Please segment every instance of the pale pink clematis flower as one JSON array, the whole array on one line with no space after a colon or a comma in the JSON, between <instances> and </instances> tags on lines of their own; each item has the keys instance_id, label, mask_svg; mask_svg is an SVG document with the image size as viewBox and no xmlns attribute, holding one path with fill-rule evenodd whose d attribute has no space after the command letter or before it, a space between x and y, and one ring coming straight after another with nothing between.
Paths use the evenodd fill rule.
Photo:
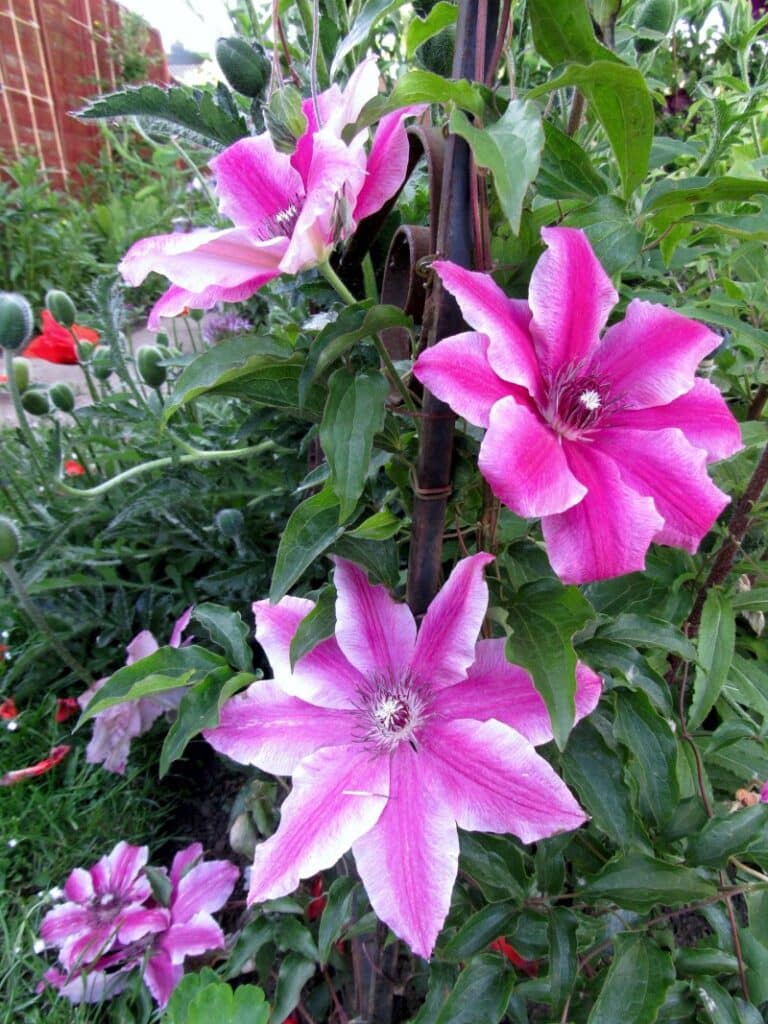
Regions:
<instances>
[{"instance_id":1,"label":"pale pink clematis flower","mask_svg":"<svg viewBox=\"0 0 768 1024\"><path fill-rule=\"evenodd\" d=\"M131 741L149 730L160 715L177 710L186 688L180 687L147 697L127 701L114 705L95 715L93 719L93 734L86 750L86 760L93 764L102 764L106 770L119 774L125 774ZM147 657L159 649L159 643L149 630L142 630L126 647L126 666ZM193 608L189 607L176 622L169 641L169 646L176 648L182 645L182 636L191 618ZM95 695L108 681L108 677L97 681L77 699L83 710Z\"/></svg>"},{"instance_id":2,"label":"pale pink clematis flower","mask_svg":"<svg viewBox=\"0 0 768 1024\"><path fill-rule=\"evenodd\" d=\"M379 77L374 58L369 58L358 67L343 90L335 86L316 97L322 124L318 124L313 101L302 104L308 125L292 156L278 151L267 133L238 141L210 161L221 215L230 219L235 226L219 230L201 229L186 233L150 237L134 244L119 265L122 275L132 285L139 285L152 270L167 276L173 283L150 312L149 328L158 329L160 316L176 316L186 308L211 309L218 301L241 302L280 273L294 274L327 261L335 244L351 235L361 219L378 210L401 186L407 169L408 143L402 120L424 107L405 108L385 116L380 122L369 153L365 152L366 131L360 132L347 145L342 138L343 128L355 122L365 103L377 94Z\"/></svg>"},{"instance_id":3,"label":"pale pink clematis flower","mask_svg":"<svg viewBox=\"0 0 768 1024\"><path fill-rule=\"evenodd\" d=\"M651 541L694 551L729 500L707 477L706 463L726 457L741 449L740 429L715 386L694 374L699 363L721 340L709 328L662 306L637 299L629 303L625 319L601 334L618 296L581 230L551 227L541 231L548 248L532 272L528 302L508 298L488 275L470 272L444 260L432 264L473 330L447 338L422 353L413 367L416 378L461 416L486 430L478 463L496 496L521 517L540 517L551 564L563 582L580 584L643 569Z\"/></svg>"},{"instance_id":4,"label":"pale pink clematis flower","mask_svg":"<svg viewBox=\"0 0 768 1024\"><path fill-rule=\"evenodd\" d=\"M118 943L164 929L168 926L168 911L162 908L149 909L144 904L151 895L151 887L144 873L149 849L119 842L109 855L102 858L88 870L77 868L71 873L64 886L65 902L47 912L41 924L41 936L47 946L59 947L59 959L66 970L95 961L110 951Z\"/></svg>"},{"instance_id":5,"label":"pale pink clematis flower","mask_svg":"<svg viewBox=\"0 0 768 1024\"><path fill-rule=\"evenodd\" d=\"M287 596L277 604L255 602L256 634L271 663L275 679L258 682L223 706L219 727L203 733L214 748L237 761L293 778L293 789L282 806L280 827L274 836L256 848L248 903L280 897L337 861L350 846L375 913L420 956L429 957L448 911L458 863L458 828L515 834L525 843L580 826L587 818L566 786L533 747L553 738L548 714L527 673L505 660L503 639L477 641L489 597L482 571L493 556L478 554L460 561L428 609L418 631L408 606L395 602L383 586L371 586L362 570L346 560L336 559L336 632L290 666L290 644L300 622L313 608L312 601ZM578 718L592 710L600 695L600 678L584 666L578 666L576 704Z\"/></svg>"}]
</instances>

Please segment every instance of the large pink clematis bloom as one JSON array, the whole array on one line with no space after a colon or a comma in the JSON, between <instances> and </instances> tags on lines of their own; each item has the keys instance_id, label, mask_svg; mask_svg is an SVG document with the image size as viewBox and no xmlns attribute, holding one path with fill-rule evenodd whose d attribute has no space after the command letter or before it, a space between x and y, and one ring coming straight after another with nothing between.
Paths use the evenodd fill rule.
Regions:
<instances>
[{"instance_id":1,"label":"large pink clematis bloom","mask_svg":"<svg viewBox=\"0 0 768 1024\"><path fill-rule=\"evenodd\" d=\"M127 282L138 286L152 270L167 276L173 285L150 311L149 327L158 329L160 316L176 316L187 307L209 309L220 301L235 302L244 300L280 273L294 274L326 261L336 243L350 236L360 220L379 209L397 191L406 176L408 143L402 120L423 107L404 108L381 119L368 155L365 150L366 132L361 132L348 144L342 140L342 130L356 120L365 103L377 94L379 76L374 58L369 58L358 67L342 92L336 85L318 96L319 124L312 100L302 105L308 124L292 156L278 151L267 133L238 141L210 161L221 215L230 219L235 226L219 230L209 229L151 237L134 243L119 266Z\"/></svg>"},{"instance_id":2,"label":"large pink clematis bloom","mask_svg":"<svg viewBox=\"0 0 768 1024\"><path fill-rule=\"evenodd\" d=\"M584 583L643 569L651 541L694 551L729 500L709 479L705 464L731 455L741 447L739 428L716 387L694 375L700 360L718 345L720 338L705 326L655 303L631 300L624 320L602 333L617 294L581 230L549 227L541 232L548 248L533 269L528 302L508 299L488 275L470 272L444 260L433 264L445 287L455 296L471 331L448 338L420 354L413 374L468 422L486 428L478 466L500 500L522 517L540 517L552 567L566 583Z\"/></svg>"},{"instance_id":3,"label":"large pink clematis bloom","mask_svg":"<svg viewBox=\"0 0 768 1024\"><path fill-rule=\"evenodd\" d=\"M250 903L288 894L304 879L332 866L350 846L375 912L418 954L428 958L448 911L458 863L458 828L515 834L525 843L580 826L586 816L566 786L533 747L552 738L548 714L527 673L504 659L504 640L477 640L489 597L482 571L493 556L478 554L460 561L430 606L418 631L409 607L394 601L383 586L371 586L361 568L341 559L336 559L336 632L290 667L290 644L300 622L313 608L312 601L286 596L275 606L264 600L254 604L258 636L274 671L274 680L257 682L224 705L219 726L203 734L215 748L239 762L293 778L293 789L283 804L278 832L256 849L248 899ZM592 710L599 697L601 681L590 669L579 665L576 702L578 718Z\"/></svg>"}]
</instances>

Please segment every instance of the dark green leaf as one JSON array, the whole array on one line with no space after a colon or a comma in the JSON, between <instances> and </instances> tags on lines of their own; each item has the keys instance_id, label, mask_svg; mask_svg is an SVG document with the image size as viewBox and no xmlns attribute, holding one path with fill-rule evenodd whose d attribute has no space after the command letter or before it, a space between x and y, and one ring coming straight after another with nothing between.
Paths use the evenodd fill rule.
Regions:
<instances>
[{"instance_id":1,"label":"dark green leaf","mask_svg":"<svg viewBox=\"0 0 768 1024\"><path fill-rule=\"evenodd\" d=\"M740 808L724 817L710 819L698 834L691 836L688 846L688 859L691 863L713 867L724 865L730 856L742 854L749 850L750 846L757 841L765 842L768 835L768 804L759 803L753 807Z\"/></svg>"},{"instance_id":2,"label":"dark green leaf","mask_svg":"<svg viewBox=\"0 0 768 1024\"><path fill-rule=\"evenodd\" d=\"M461 870L467 873L478 886L486 900L493 902L508 901L511 897L521 902L528 892L529 884L523 854L510 837L472 833L460 831Z\"/></svg>"},{"instance_id":3,"label":"dark green leaf","mask_svg":"<svg viewBox=\"0 0 768 1024\"><path fill-rule=\"evenodd\" d=\"M698 658L693 689L693 697L688 718L689 729L693 730L699 727L715 703L728 676L734 652L735 640L734 612L730 599L716 588L708 592L702 611L698 640Z\"/></svg>"},{"instance_id":4,"label":"dark green leaf","mask_svg":"<svg viewBox=\"0 0 768 1024\"><path fill-rule=\"evenodd\" d=\"M697 1019L712 1024L763 1024L765 1018L753 1007L747 1007L742 1001L740 1006L727 990L712 978L704 978L696 983L695 990L697 1002L701 1009L703 1015Z\"/></svg>"},{"instance_id":5,"label":"dark green leaf","mask_svg":"<svg viewBox=\"0 0 768 1024\"><path fill-rule=\"evenodd\" d=\"M732 606L735 611L747 610L768 612L768 587L758 587L753 589L742 591L733 595L732 599Z\"/></svg>"},{"instance_id":6,"label":"dark green leaf","mask_svg":"<svg viewBox=\"0 0 768 1024\"><path fill-rule=\"evenodd\" d=\"M536 688L544 699L552 721L554 735L560 749L564 747L574 722L575 708L574 700L576 655L572 643L573 635L594 615L590 604L575 587L566 588L552 580L541 580L522 587L508 607L508 624L512 634L508 637L506 650L509 660L526 668L532 675Z\"/></svg>"},{"instance_id":7,"label":"dark green leaf","mask_svg":"<svg viewBox=\"0 0 768 1024\"><path fill-rule=\"evenodd\" d=\"M528 7L535 48L553 67L568 62L586 64L601 60L619 60L596 39L585 0L528 0Z\"/></svg>"},{"instance_id":8,"label":"dark green leaf","mask_svg":"<svg viewBox=\"0 0 768 1024\"><path fill-rule=\"evenodd\" d=\"M408 60L412 59L416 50L427 40L436 35L449 26L456 23L458 9L455 4L446 0L439 0L429 12L426 18L414 17L408 23L406 31L406 53Z\"/></svg>"},{"instance_id":9,"label":"dark green leaf","mask_svg":"<svg viewBox=\"0 0 768 1024\"><path fill-rule=\"evenodd\" d=\"M516 235L519 231L521 215L527 189L537 175L544 138L540 111L535 104L522 100L512 100L499 120L482 129L475 127L461 110L456 110L452 113L449 124L450 131L463 137L470 144L476 164L492 171L495 189L503 211Z\"/></svg>"},{"instance_id":10,"label":"dark green leaf","mask_svg":"<svg viewBox=\"0 0 768 1024\"><path fill-rule=\"evenodd\" d=\"M332 545L332 552L365 568L372 580L381 582L390 589L394 589L399 584L399 563L397 546L393 541L383 542L369 541L345 534Z\"/></svg>"},{"instance_id":11,"label":"dark green leaf","mask_svg":"<svg viewBox=\"0 0 768 1024\"><path fill-rule=\"evenodd\" d=\"M544 121L545 146L542 154L540 171L536 179L536 188L541 195L556 199L590 199L606 194L608 190L608 183L595 169L588 155L577 142L550 121Z\"/></svg>"},{"instance_id":12,"label":"dark green leaf","mask_svg":"<svg viewBox=\"0 0 768 1024\"><path fill-rule=\"evenodd\" d=\"M599 626L595 635L600 638L639 647L650 647L674 654L686 661L696 661L696 650L693 644L684 636L679 628L664 620L627 613L618 616L613 622Z\"/></svg>"},{"instance_id":13,"label":"dark green leaf","mask_svg":"<svg viewBox=\"0 0 768 1024\"><path fill-rule=\"evenodd\" d=\"M339 538L344 529L338 524L339 506L336 496L327 488L303 502L291 513L280 541L276 557L270 593L270 599L273 603L279 601L297 581L308 567Z\"/></svg>"},{"instance_id":14,"label":"dark green leaf","mask_svg":"<svg viewBox=\"0 0 768 1024\"><path fill-rule=\"evenodd\" d=\"M170 907L172 894L172 884L170 878L164 869L160 869L151 865L145 865L144 869L144 873L150 884L154 900L161 906L166 908Z\"/></svg>"},{"instance_id":15,"label":"dark green leaf","mask_svg":"<svg viewBox=\"0 0 768 1024\"><path fill-rule=\"evenodd\" d=\"M580 889L580 896L588 901L608 900L623 908L647 914L657 903L677 906L698 900L706 900L716 895L717 890L714 884L706 880L692 869L673 864L639 853L621 854L610 861L600 873L587 882L586 886Z\"/></svg>"},{"instance_id":16,"label":"dark green leaf","mask_svg":"<svg viewBox=\"0 0 768 1024\"><path fill-rule=\"evenodd\" d=\"M305 924L292 915L284 915L277 922L274 933L274 941L280 949L298 953L309 960L319 961L318 951L311 933Z\"/></svg>"},{"instance_id":17,"label":"dark green leaf","mask_svg":"<svg viewBox=\"0 0 768 1024\"><path fill-rule=\"evenodd\" d=\"M677 776L677 742L668 722L656 712L645 694L638 692L617 691L617 708L615 724L615 734L628 750L627 772L637 786L640 805L643 811L651 814L661 828L672 815L679 800L679 788Z\"/></svg>"},{"instance_id":18,"label":"dark green leaf","mask_svg":"<svg viewBox=\"0 0 768 1024\"><path fill-rule=\"evenodd\" d=\"M329 379L329 392L320 428L320 440L330 467L329 484L339 501L339 522L345 522L354 510L365 485L373 446L374 435L384 427L385 403L389 389L386 379L378 370L355 374L345 369L339 369Z\"/></svg>"},{"instance_id":19,"label":"dark green leaf","mask_svg":"<svg viewBox=\"0 0 768 1024\"><path fill-rule=\"evenodd\" d=\"M274 1002L270 1024L281 1024L296 1006L300 998L302 988L315 973L315 963L292 951L285 957L280 966L274 998Z\"/></svg>"},{"instance_id":20,"label":"dark green leaf","mask_svg":"<svg viewBox=\"0 0 768 1024\"><path fill-rule=\"evenodd\" d=\"M709 204L722 201L744 201L755 195L768 194L768 182L760 178L749 178L745 179L726 176L720 177L693 177L678 179L662 178L649 189L643 204L644 211L658 210L673 206L703 203Z\"/></svg>"},{"instance_id":21,"label":"dark green leaf","mask_svg":"<svg viewBox=\"0 0 768 1024\"><path fill-rule=\"evenodd\" d=\"M445 1002L456 980L455 969L451 966L433 960L428 975L428 987L426 997L417 1015L413 1020L413 1024L432 1024L437 1018L438 1012Z\"/></svg>"},{"instance_id":22,"label":"dark green leaf","mask_svg":"<svg viewBox=\"0 0 768 1024\"><path fill-rule=\"evenodd\" d=\"M564 221L565 225L583 228L599 260L609 275L614 275L635 263L640 256L643 239L642 233L637 229L634 218L629 214L624 203L613 196L601 196L587 205L569 214Z\"/></svg>"},{"instance_id":23,"label":"dark green leaf","mask_svg":"<svg viewBox=\"0 0 768 1024\"><path fill-rule=\"evenodd\" d=\"M497 958L491 955L482 955L474 958L462 972L436 1019L434 1024L498 1024L505 1012L508 1001L515 984L514 971L500 971Z\"/></svg>"},{"instance_id":24,"label":"dark green leaf","mask_svg":"<svg viewBox=\"0 0 768 1024\"><path fill-rule=\"evenodd\" d=\"M441 958L450 961L457 962L469 959L473 955L486 949L488 945L504 933L516 911L512 905L503 903L492 903L468 917L461 926L458 931L440 951Z\"/></svg>"},{"instance_id":25,"label":"dark green leaf","mask_svg":"<svg viewBox=\"0 0 768 1024\"><path fill-rule=\"evenodd\" d=\"M195 606L192 619L201 624L207 631L211 640L223 649L230 664L244 672L252 669L253 657L248 641L250 631L241 618L240 613L218 604L207 602Z\"/></svg>"},{"instance_id":26,"label":"dark green leaf","mask_svg":"<svg viewBox=\"0 0 768 1024\"><path fill-rule=\"evenodd\" d=\"M341 935L345 925L351 917L353 903L357 886L355 880L347 876L343 876L334 880L329 889L326 898L326 903L320 920L318 936L318 955L321 963L326 963L330 955L334 945Z\"/></svg>"},{"instance_id":27,"label":"dark green leaf","mask_svg":"<svg viewBox=\"0 0 768 1024\"><path fill-rule=\"evenodd\" d=\"M675 955L675 965L680 975L735 974L738 970L738 960L732 953L716 948L680 948Z\"/></svg>"},{"instance_id":28,"label":"dark green leaf","mask_svg":"<svg viewBox=\"0 0 768 1024\"><path fill-rule=\"evenodd\" d=\"M640 936L628 935L617 935L614 945L614 957L597 1000L588 1019L588 1024L616 1024L620 1021L624 1024L654 1024L658 1013L665 1000L667 992L675 980L675 972L670 954L660 949L655 943Z\"/></svg>"},{"instance_id":29,"label":"dark green leaf","mask_svg":"<svg viewBox=\"0 0 768 1024\"><path fill-rule=\"evenodd\" d=\"M318 643L334 634L336 621L335 612L336 590L334 586L328 584L320 593L316 601L314 609L300 621L290 645L290 660L292 669L300 658L314 648Z\"/></svg>"},{"instance_id":30,"label":"dark green leaf","mask_svg":"<svg viewBox=\"0 0 768 1024\"><path fill-rule=\"evenodd\" d=\"M399 77L389 98L381 96L374 98L366 104L356 122L345 129L342 137L348 142L362 129L378 121L386 114L405 106L427 103L433 103L460 108L484 120L494 108L491 91L481 84L464 79L450 80L430 71L414 69Z\"/></svg>"},{"instance_id":31,"label":"dark green leaf","mask_svg":"<svg viewBox=\"0 0 768 1024\"><path fill-rule=\"evenodd\" d=\"M577 919L571 911L557 907L549 912L548 930L550 957L549 982L550 986L550 1003L553 1016L559 1017L573 987L577 971L577 944L576 937Z\"/></svg>"}]
</instances>

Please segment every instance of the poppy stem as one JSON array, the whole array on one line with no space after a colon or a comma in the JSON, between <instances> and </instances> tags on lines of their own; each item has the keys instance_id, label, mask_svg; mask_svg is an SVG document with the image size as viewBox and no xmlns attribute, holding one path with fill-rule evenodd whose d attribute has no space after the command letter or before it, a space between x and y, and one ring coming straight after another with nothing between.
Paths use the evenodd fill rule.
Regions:
<instances>
[{"instance_id":1,"label":"poppy stem","mask_svg":"<svg viewBox=\"0 0 768 1024\"><path fill-rule=\"evenodd\" d=\"M29 449L31 459L43 485L46 495L50 498L49 482L44 470L42 461L43 457L36 438L31 428L21 401L21 397L13 367L14 358L12 350L5 349L4 354L7 385L12 401L18 425Z\"/></svg>"}]
</instances>

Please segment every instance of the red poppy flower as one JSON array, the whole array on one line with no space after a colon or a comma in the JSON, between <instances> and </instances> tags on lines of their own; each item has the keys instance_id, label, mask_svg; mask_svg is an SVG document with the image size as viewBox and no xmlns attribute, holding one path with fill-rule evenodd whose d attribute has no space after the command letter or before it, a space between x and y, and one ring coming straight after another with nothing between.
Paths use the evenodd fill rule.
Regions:
<instances>
[{"instance_id":1,"label":"red poppy flower","mask_svg":"<svg viewBox=\"0 0 768 1024\"><path fill-rule=\"evenodd\" d=\"M0 704L0 719L8 720L13 719L19 714L13 698L7 696ZM7 649L4 645L0 645L0 648Z\"/></svg>"},{"instance_id":2,"label":"red poppy flower","mask_svg":"<svg viewBox=\"0 0 768 1024\"><path fill-rule=\"evenodd\" d=\"M77 476L84 475L86 472L85 468L78 460L68 460L64 462L64 473L68 476Z\"/></svg>"},{"instance_id":3,"label":"red poppy flower","mask_svg":"<svg viewBox=\"0 0 768 1024\"><path fill-rule=\"evenodd\" d=\"M501 936L490 943L490 949L500 953L516 967L521 969L530 976L534 976L538 975L538 963L535 961L528 960L521 956L515 948L505 940L504 936Z\"/></svg>"},{"instance_id":4,"label":"red poppy flower","mask_svg":"<svg viewBox=\"0 0 768 1024\"><path fill-rule=\"evenodd\" d=\"M74 715L79 714L80 708L77 698L71 697L57 698L57 706L55 714L55 719L57 723L61 723L65 722Z\"/></svg>"},{"instance_id":5,"label":"red poppy flower","mask_svg":"<svg viewBox=\"0 0 768 1024\"><path fill-rule=\"evenodd\" d=\"M88 341L97 345L100 336L97 331L76 324L72 325L71 332L56 321L48 310L42 310L42 333L32 339L24 352L25 357L37 358L54 363L66 365L77 365L79 361L73 336L79 341Z\"/></svg>"},{"instance_id":6,"label":"red poppy flower","mask_svg":"<svg viewBox=\"0 0 768 1024\"><path fill-rule=\"evenodd\" d=\"M8 379L6 375L0 375L0 383L7 383Z\"/></svg>"},{"instance_id":7,"label":"red poppy flower","mask_svg":"<svg viewBox=\"0 0 768 1024\"><path fill-rule=\"evenodd\" d=\"M70 751L71 747L67 745L60 745L52 748L48 757L30 766L17 770L6 772L0 779L0 786L10 786L26 779L44 774L60 763Z\"/></svg>"}]
</instances>

